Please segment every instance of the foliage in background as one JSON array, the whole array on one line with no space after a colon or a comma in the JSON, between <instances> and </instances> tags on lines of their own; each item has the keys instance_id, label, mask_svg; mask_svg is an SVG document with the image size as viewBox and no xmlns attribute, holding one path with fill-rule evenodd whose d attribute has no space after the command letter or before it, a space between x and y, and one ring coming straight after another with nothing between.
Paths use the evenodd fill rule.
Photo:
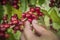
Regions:
<instances>
[{"instance_id":1,"label":"foliage in background","mask_svg":"<svg viewBox=\"0 0 60 40\"><path fill-rule=\"evenodd\" d=\"M59 13L58 14L55 7L50 8L48 4L50 4L48 2L50 1L48 0L18 0L22 3L17 4L19 5L19 9L17 9L13 8L10 4L6 4L5 6L0 5L0 22L1 24L2 17L4 14L4 9L6 12L7 15L8 13L8 21L13 14L17 14L19 19L21 18L22 13L26 11L26 10L30 8L28 7L32 5L41 7L41 11L45 14L45 19L44 20L45 24L49 29L50 24L49 26L49 17L50 19L50 16L53 21L53 28L58 30L58 32L56 33L60 38L59 34L60 36L60 16L59 18L60 15L58 15ZM12 30L13 29L8 29L7 33L10 34L10 38L6 39L9 40L19 40L20 36L21 36L21 32L18 31L18 32L14 34ZM6 8L3 8L4 7ZM48 22L47 23L47 21L48 21Z\"/></svg>"},{"instance_id":2,"label":"foliage in background","mask_svg":"<svg viewBox=\"0 0 60 40\"><path fill-rule=\"evenodd\" d=\"M4 13L4 10L2 5L0 5L0 22L1 24L1 20Z\"/></svg>"}]
</instances>

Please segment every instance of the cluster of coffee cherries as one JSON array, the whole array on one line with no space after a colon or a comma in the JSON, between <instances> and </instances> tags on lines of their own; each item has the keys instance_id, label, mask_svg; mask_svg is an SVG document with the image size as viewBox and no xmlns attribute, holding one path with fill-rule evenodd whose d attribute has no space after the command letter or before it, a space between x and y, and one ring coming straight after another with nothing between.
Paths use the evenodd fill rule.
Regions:
<instances>
[{"instance_id":1,"label":"cluster of coffee cherries","mask_svg":"<svg viewBox=\"0 0 60 40\"><path fill-rule=\"evenodd\" d=\"M39 20L40 15L42 18L44 16L43 12L40 11L40 7L30 7L29 11L27 11L23 13L22 12L22 17L19 19L18 20L17 14L14 14L11 18L9 24L14 26L12 28L14 29L12 30L16 30L13 32L16 32L18 30L23 31L24 27L24 22L28 20L31 24L34 19Z\"/></svg>"},{"instance_id":2,"label":"cluster of coffee cherries","mask_svg":"<svg viewBox=\"0 0 60 40\"><path fill-rule=\"evenodd\" d=\"M9 22L8 21L8 15L4 15L2 19L2 23L0 25L0 39L2 40L6 40L3 38L9 38L10 36L7 32L7 31L10 27L13 31L14 34L15 32L16 34L17 30L22 31L23 29L19 26L22 26L23 22L22 21L18 19L17 14L13 14L15 15L11 16L11 18Z\"/></svg>"},{"instance_id":3,"label":"cluster of coffee cherries","mask_svg":"<svg viewBox=\"0 0 60 40\"><path fill-rule=\"evenodd\" d=\"M22 15L22 19L25 19L26 21L26 19L31 23L33 19L39 19L39 17L44 15L43 12L40 11L40 7L30 7L29 11L23 13Z\"/></svg>"},{"instance_id":4,"label":"cluster of coffee cherries","mask_svg":"<svg viewBox=\"0 0 60 40\"><path fill-rule=\"evenodd\" d=\"M19 8L18 3L19 0L0 0L0 4L2 5L6 5L8 3L14 7L14 8L18 9Z\"/></svg>"},{"instance_id":5,"label":"cluster of coffee cherries","mask_svg":"<svg viewBox=\"0 0 60 40\"><path fill-rule=\"evenodd\" d=\"M60 0L50 0L50 2L49 6L52 7L57 6L55 7L60 8Z\"/></svg>"},{"instance_id":6,"label":"cluster of coffee cherries","mask_svg":"<svg viewBox=\"0 0 60 40\"><path fill-rule=\"evenodd\" d=\"M17 9L19 8L18 3L19 0L13 0L12 2L12 6Z\"/></svg>"},{"instance_id":7,"label":"cluster of coffee cherries","mask_svg":"<svg viewBox=\"0 0 60 40\"><path fill-rule=\"evenodd\" d=\"M9 34L6 33L6 32L10 26L6 20L7 20L7 15L4 15L3 18L2 23L0 25L0 40L6 40L4 39L9 37Z\"/></svg>"}]
</instances>

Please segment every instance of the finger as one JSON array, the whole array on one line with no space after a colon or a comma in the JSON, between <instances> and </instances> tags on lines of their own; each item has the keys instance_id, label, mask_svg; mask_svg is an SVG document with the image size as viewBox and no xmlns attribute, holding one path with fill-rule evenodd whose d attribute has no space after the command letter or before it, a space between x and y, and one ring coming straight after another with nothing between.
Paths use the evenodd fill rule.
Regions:
<instances>
[{"instance_id":1,"label":"finger","mask_svg":"<svg viewBox=\"0 0 60 40\"><path fill-rule=\"evenodd\" d=\"M21 35L21 40L26 40L24 36L24 34Z\"/></svg>"},{"instance_id":2,"label":"finger","mask_svg":"<svg viewBox=\"0 0 60 40\"><path fill-rule=\"evenodd\" d=\"M32 38L34 35L34 34L31 29L30 22L28 21L26 21L25 24L24 34L27 40Z\"/></svg>"},{"instance_id":3,"label":"finger","mask_svg":"<svg viewBox=\"0 0 60 40\"><path fill-rule=\"evenodd\" d=\"M37 24L39 23L35 20L33 20L32 23L33 27L38 34L42 34L43 35L44 34L45 35L48 31L44 28L41 26Z\"/></svg>"},{"instance_id":4,"label":"finger","mask_svg":"<svg viewBox=\"0 0 60 40\"><path fill-rule=\"evenodd\" d=\"M34 29L37 30L35 31L42 35L40 38L44 39L45 37L46 39L49 38L47 39L51 38L53 40L57 40L58 39L56 35L52 32L50 30L46 30L46 29L39 25L38 26L38 22L35 20L33 20L32 24Z\"/></svg>"}]
</instances>

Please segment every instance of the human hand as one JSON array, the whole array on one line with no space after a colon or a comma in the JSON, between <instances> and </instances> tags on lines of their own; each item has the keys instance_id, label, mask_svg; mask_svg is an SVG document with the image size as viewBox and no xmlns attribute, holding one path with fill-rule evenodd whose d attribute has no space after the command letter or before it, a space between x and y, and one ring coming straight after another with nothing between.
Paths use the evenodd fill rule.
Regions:
<instances>
[{"instance_id":1,"label":"human hand","mask_svg":"<svg viewBox=\"0 0 60 40\"><path fill-rule=\"evenodd\" d=\"M32 21L33 29L40 35L42 36L36 36L36 34L31 30L31 26L28 20L27 22L26 20L25 24L25 28L22 34L21 39L22 40L58 40L57 36L52 32L51 31L44 28L40 25L39 26L38 22L35 20Z\"/></svg>"}]
</instances>

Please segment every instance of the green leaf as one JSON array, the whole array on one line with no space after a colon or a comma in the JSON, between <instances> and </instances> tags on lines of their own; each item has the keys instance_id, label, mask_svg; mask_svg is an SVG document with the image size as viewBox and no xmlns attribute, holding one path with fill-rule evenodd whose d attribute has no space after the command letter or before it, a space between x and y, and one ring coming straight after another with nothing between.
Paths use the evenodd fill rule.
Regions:
<instances>
[{"instance_id":1,"label":"green leaf","mask_svg":"<svg viewBox=\"0 0 60 40\"><path fill-rule=\"evenodd\" d=\"M23 11L21 12L25 12L27 9L27 5L28 1L26 0L20 0L21 4L20 5L20 9Z\"/></svg>"},{"instance_id":2,"label":"green leaf","mask_svg":"<svg viewBox=\"0 0 60 40\"><path fill-rule=\"evenodd\" d=\"M20 31L16 31L18 32L14 34L15 39L18 40L19 40L21 36L21 32Z\"/></svg>"},{"instance_id":3,"label":"green leaf","mask_svg":"<svg viewBox=\"0 0 60 40\"><path fill-rule=\"evenodd\" d=\"M7 12L8 16L8 20L11 18L12 14L12 9L11 5L7 4L6 7Z\"/></svg>"},{"instance_id":4,"label":"green leaf","mask_svg":"<svg viewBox=\"0 0 60 40\"><path fill-rule=\"evenodd\" d=\"M39 24L45 25L44 18L43 17L39 17L39 21L38 19Z\"/></svg>"},{"instance_id":5,"label":"green leaf","mask_svg":"<svg viewBox=\"0 0 60 40\"><path fill-rule=\"evenodd\" d=\"M4 10L2 5L0 5L0 22L1 22L3 14L4 14Z\"/></svg>"},{"instance_id":6,"label":"green leaf","mask_svg":"<svg viewBox=\"0 0 60 40\"><path fill-rule=\"evenodd\" d=\"M60 29L57 33L58 38L60 39Z\"/></svg>"},{"instance_id":7,"label":"green leaf","mask_svg":"<svg viewBox=\"0 0 60 40\"><path fill-rule=\"evenodd\" d=\"M60 25L57 23L53 23L53 28L57 30L59 30L60 29Z\"/></svg>"},{"instance_id":8,"label":"green leaf","mask_svg":"<svg viewBox=\"0 0 60 40\"><path fill-rule=\"evenodd\" d=\"M7 39L10 40L16 40L13 33L13 30L11 28L7 30L7 32L10 36L11 37Z\"/></svg>"},{"instance_id":9,"label":"green leaf","mask_svg":"<svg viewBox=\"0 0 60 40\"><path fill-rule=\"evenodd\" d=\"M12 33L13 31L10 27L7 31L7 33Z\"/></svg>"},{"instance_id":10,"label":"green leaf","mask_svg":"<svg viewBox=\"0 0 60 40\"><path fill-rule=\"evenodd\" d=\"M53 21L54 22L58 24L60 24L60 18L57 14L56 10L53 8L51 8L49 12L49 14L51 18Z\"/></svg>"},{"instance_id":11,"label":"green leaf","mask_svg":"<svg viewBox=\"0 0 60 40\"><path fill-rule=\"evenodd\" d=\"M21 10L19 8L18 10L14 8L12 8L12 15L17 14L19 19L21 18L22 14Z\"/></svg>"},{"instance_id":12,"label":"green leaf","mask_svg":"<svg viewBox=\"0 0 60 40\"><path fill-rule=\"evenodd\" d=\"M49 18L46 14L44 17L44 21L47 29L48 27L49 29L50 23L49 22Z\"/></svg>"},{"instance_id":13,"label":"green leaf","mask_svg":"<svg viewBox=\"0 0 60 40\"><path fill-rule=\"evenodd\" d=\"M49 12L43 9L41 9L41 12L45 13L43 14L49 16L51 16L47 13Z\"/></svg>"},{"instance_id":14,"label":"green leaf","mask_svg":"<svg viewBox=\"0 0 60 40\"><path fill-rule=\"evenodd\" d=\"M30 5L36 5L37 0L29 0Z\"/></svg>"},{"instance_id":15,"label":"green leaf","mask_svg":"<svg viewBox=\"0 0 60 40\"><path fill-rule=\"evenodd\" d=\"M39 5L42 5L45 1L46 0L37 0Z\"/></svg>"}]
</instances>

